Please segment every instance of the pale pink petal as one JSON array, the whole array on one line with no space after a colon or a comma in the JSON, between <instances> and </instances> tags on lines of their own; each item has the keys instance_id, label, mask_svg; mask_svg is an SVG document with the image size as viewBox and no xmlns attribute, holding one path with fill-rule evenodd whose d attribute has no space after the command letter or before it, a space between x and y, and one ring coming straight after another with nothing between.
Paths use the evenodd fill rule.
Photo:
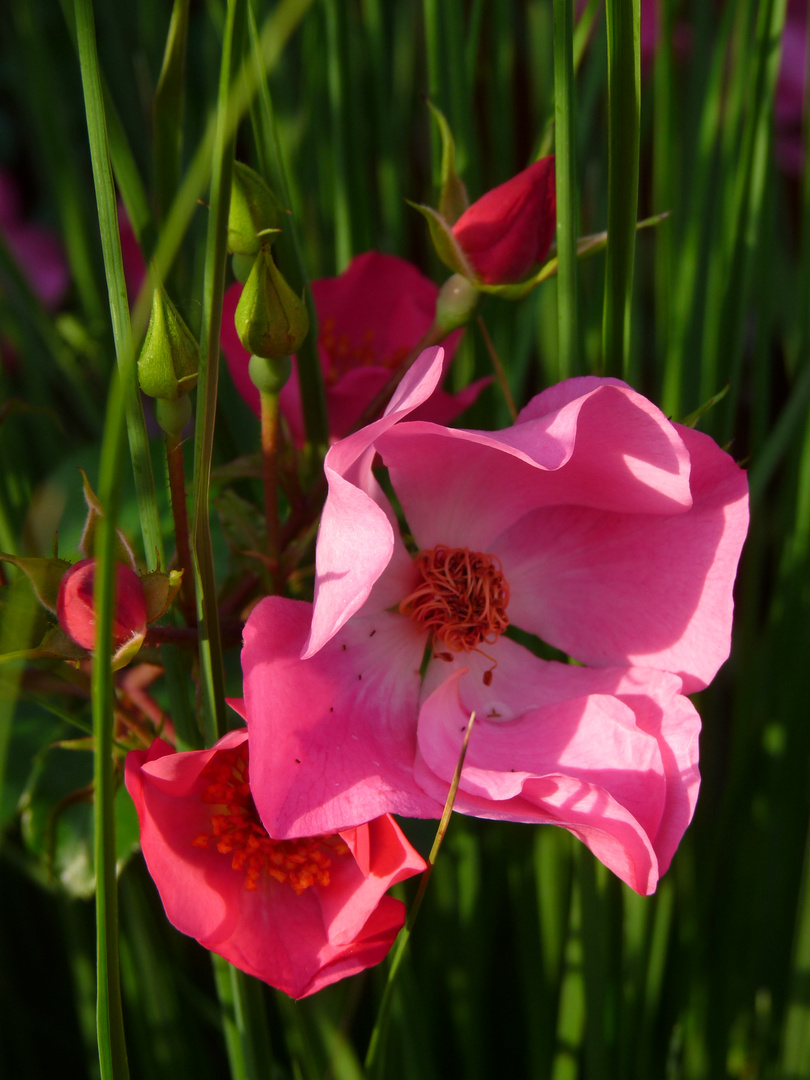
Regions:
<instances>
[{"instance_id":1,"label":"pale pink petal","mask_svg":"<svg viewBox=\"0 0 810 1080\"><path fill-rule=\"evenodd\" d=\"M455 806L457 810L478 816L564 825L582 839L604 863L634 889L645 894L654 890L660 871L654 845L667 807L668 779L657 739L638 724L636 715L626 702L607 695L592 694L530 711L509 722L476 717ZM444 682L422 707L419 724L419 753L415 768L416 779L438 800L446 793L458 756L468 713L459 696L455 678ZM673 830L666 829L665 855L669 856ZM678 840L687 823L681 820ZM464 676L455 676L463 684Z\"/></svg>"},{"instance_id":2,"label":"pale pink petal","mask_svg":"<svg viewBox=\"0 0 810 1080\"><path fill-rule=\"evenodd\" d=\"M707 436L681 427L679 431L692 459L692 508L686 513L669 516L612 514L579 507L564 506L533 511L493 542L512 592L507 613L513 623L589 664L631 664L673 671L684 679L688 693L707 685L729 653L733 603L732 588L748 522L747 480L744 471Z\"/></svg>"},{"instance_id":3,"label":"pale pink petal","mask_svg":"<svg viewBox=\"0 0 810 1080\"><path fill-rule=\"evenodd\" d=\"M527 418L507 430L490 433L449 429L417 422L398 426L377 436L376 446L387 467L416 543L423 549L442 544L487 552L494 536L536 507L568 504L628 514L681 513L691 506L689 454L676 430L654 406L627 388L608 383L597 387L553 412Z\"/></svg>"},{"instance_id":4,"label":"pale pink petal","mask_svg":"<svg viewBox=\"0 0 810 1080\"><path fill-rule=\"evenodd\" d=\"M441 375L443 350L437 348L424 351L402 380L383 417L333 446L327 454L324 465L329 491L321 519L316 554L316 581L311 633L303 655L308 658L324 645L366 602L376 581L380 577L394 554L396 519L371 470L375 452L374 443L380 434L406 417L434 391Z\"/></svg>"},{"instance_id":5,"label":"pale pink petal","mask_svg":"<svg viewBox=\"0 0 810 1080\"><path fill-rule=\"evenodd\" d=\"M419 672L425 642L407 618L384 611L357 617L310 660L298 657L309 628L310 606L272 596L258 604L245 626L242 662L250 744L253 799L269 834L278 837L324 834L352 827L389 811L417 817L439 816L442 810L413 782L412 771L420 681Z\"/></svg>"},{"instance_id":6,"label":"pale pink petal","mask_svg":"<svg viewBox=\"0 0 810 1080\"><path fill-rule=\"evenodd\" d=\"M633 887L644 893L655 887L654 867L663 873L691 819L699 787L698 758L699 717L690 701L682 695L680 678L650 669L611 668L591 669L541 661L507 638L487 649L497 664L475 652L458 658L453 667L434 662L429 668L425 686L427 697L420 713L415 777L438 801L446 797L470 713L476 716L456 809L479 816L564 824L591 845L600 844L600 858ZM490 669L492 682L486 686L481 674ZM564 804L567 817L559 817Z\"/></svg>"}]
</instances>

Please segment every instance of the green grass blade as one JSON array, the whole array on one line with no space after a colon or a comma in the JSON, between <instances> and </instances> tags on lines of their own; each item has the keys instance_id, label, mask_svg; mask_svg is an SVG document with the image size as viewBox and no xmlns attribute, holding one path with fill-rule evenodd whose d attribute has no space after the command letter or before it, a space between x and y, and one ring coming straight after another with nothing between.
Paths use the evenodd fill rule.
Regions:
<instances>
[{"instance_id":1,"label":"green grass blade","mask_svg":"<svg viewBox=\"0 0 810 1080\"><path fill-rule=\"evenodd\" d=\"M573 0L554 0L555 140L558 275L557 290L559 377L564 379L578 372L578 342L577 215L578 197L576 161L576 116L573 56Z\"/></svg>"},{"instance_id":2,"label":"green grass blade","mask_svg":"<svg viewBox=\"0 0 810 1080\"><path fill-rule=\"evenodd\" d=\"M631 303L635 252L639 173L640 93L639 0L607 0L608 102L609 111L608 194L608 240L606 260L603 318L603 373L612 376L629 376Z\"/></svg>"},{"instance_id":3,"label":"green grass blade","mask_svg":"<svg viewBox=\"0 0 810 1080\"><path fill-rule=\"evenodd\" d=\"M233 73L243 34L246 16L246 0L229 0L222 48L216 130L214 142L204 276L198 387L198 419L196 429L194 461L192 540L199 625L200 660L203 690L203 726L208 746L227 731L222 649L219 626L218 601L209 518L210 476L217 397L222 309L227 255L227 229L236 127L229 122Z\"/></svg>"},{"instance_id":4,"label":"green grass blade","mask_svg":"<svg viewBox=\"0 0 810 1080\"><path fill-rule=\"evenodd\" d=\"M189 18L190 0L175 0L169 28L161 73L153 105L155 196L158 217L162 219L168 210L176 192L179 182L183 126L185 66Z\"/></svg>"},{"instance_id":5,"label":"green grass blade","mask_svg":"<svg viewBox=\"0 0 810 1080\"><path fill-rule=\"evenodd\" d=\"M211 954L218 996L220 1000L225 1038L232 1080L264 1080L274 1074L269 1035L265 1019L262 987L257 981L234 967L217 954Z\"/></svg>"},{"instance_id":6,"label":"green grass blade","mask_svg":"<svg viewBox=\"0 0 810 1080\"><path fill-rule=\"evenodd\" d=\"M92 7L89 0L76 0L77 32L98 214L117 360L125 403L130 450L137 494L146 563L150 570L165 564L154 480L144 418L137 381L133 339L118 229L116 202L111 168L100 72L95 42Z\"/></svg>"},{"instance_id":7,"label":"green grass blade","mask_svg":"<svg viewBox=\"0 0 810 1080\"><path fill-rule=\"evenodd\" d=\"M323 0L323 8L325 13L328 90L330 113L332 165L330 178L332 189L335 252L334 256L335 272L339 274L345 270L353 254L351 218L349 207L349 194L347 186L347 158L343 128L345 112L345 65L341 62L342 46L340 28L340 14L338 10L337 0Z\"/></svg>"},{"instance_id":8,"label":"green grass blade","mask_svg":"<svg viewBox=\"0 0 810 1080\"><path fill-rule=\"evenodd\" d=\"M311 329L297 354L298 368L306 434L311 445L325 447L328 440L328 426L322 370L317 347L318 329L317 317L295 217L291 213L282 233L276 238L276 249L284 274L294 291L305 296ZM258 84L258 101L253 113L254 129L261 171L286 208L292 205L290 189L280 145L277 136L274 112L252 6L249 6L248 17L251 55Z\"/></svg>"},{"instance_id":9,"label":"green grass blade","mask_svg":"<svg viewBox=\"0 0 810 1080\"><path fill-rule=\"evenodd\" d=\"M116 514L124 445L124 418L123 395L119 380L114 377L101 452L99 498L106 511L99 525L96 546L97 564L94 593L96 613L96 644L92 669L92 698L94 749L94 859L96 876L97 1030L102 1080L127 1080L128 1070L121 998L118 940L118 930L113 759L114 685L111 665L115 575ZM78 0L77 15L85 1Z\"/></svg>"}]
</instances>

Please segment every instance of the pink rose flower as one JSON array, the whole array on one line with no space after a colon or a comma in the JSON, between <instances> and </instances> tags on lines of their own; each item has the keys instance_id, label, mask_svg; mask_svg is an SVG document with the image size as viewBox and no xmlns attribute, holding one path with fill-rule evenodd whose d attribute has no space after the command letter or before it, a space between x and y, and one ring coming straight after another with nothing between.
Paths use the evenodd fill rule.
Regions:
<instances>
[{"instance_id":1,"label":"pink rose flower","mask_svg":"<svg viewBox=\"0 0 810 1080\"><path fill-rule=\"evenodd\" d=\"M130 305L134 304L146 275L146 263L134 230L123 203L119 201L117 209L119 233L125 281Z\"/></svg>"},{"instance_id":2,"label":"pink rose flower","mask_svg":"<svg viewBox=\"0 0 810 1080\"><path fill-rule=\"evenodd\" d=\"M89 650L94 650L96 637L96 623L94 600L95 559L88 558L75 563L64 575L60 583L57 600L57 617L62 628L77 645ZM142 639L146 631L147 621L147 606L143 585L137 573L124 563L116 563L116 596L113 617L113 644L116 651L134 638Z\"/></svg>"},{"instance_id":3,"label":"pink rose flower","mask_svg":"<svg viewBox=\"0 0 810 1080\"><path fill-rule=\"evenodd\" d=\"M802 129L807 80L807 29L808 7L807 0L789 0L782 40L781 65L776 89L775 108L775 119L776 131L775 146L778 163L784 172L793 176L801 175L804 165L804 153Z\"/></svg>"},{"instance_id":4,"label":"pink rose flower","mask_svg":"<svg viewBox=\"0 0 810 1080\"><path fill-rule=\"evenodd\" d=\"M330 433L336 439L350 431L366 407L389 380L393 370L433 325L438 288L410 263L397 257L372 251L356 256L341 276L312 281L313 296L319 322L318 348L324 377ZM248 375L249 354L241 344L234 328L234 315L243 286L235 283L225 292L221 342L231 376L239 392L256 415L260 415L259 393ZM471 405L489 379L482 379L455 396L438 389L425 406L425 417L446 424ZM280 394L280 406L297 446L303 445L305 437L297 368ZM460 336L460 331L448 337L445 361L448 366Z\"/></svg>"},{"instance_id":5,"label":"pink rose flower","mask_svg":"<svg viewBox=\"0 0 810 1080\"><path fill-rule=\"evenodd\" d=\"M518 281L546 257L556 232L556 198L554 156L548 156L534 163L509 180L484 194L465 211L452 227L453 235L480 279L487 284L503 284Z\"/></svg>"},{"instance_id":6,"label":"pink rose flower","mask_svg":"<svg viewBox=\"0 0 810 1080\"><path fill-rule=\"evenodd\" d=\"M273 835L326 831L388 811L427 817L440 815L470 713L477 715L455 808L478 816L557 824L568 828L633 889L651 893L692 816L698 787L698 716L685 694L706 685L729 653L733 579L748 523L745 473L706 435L670 423L656 407L619 380L587 377L565 381L532 399L512 427L496 432L462 431L407 419L436 384L442 366L439 351L427 350L404 380L384 417L331 447L325 465L330 487L317 544L315 605L268 597L256 608L245 626L243 657L246 714L257 775L273 778L253 790L259 813ZM543 661L506 631L511 626L565 651L589 668ZM371 468L379 454L413 537L410 551Z\"/></svg>"},{"instance_id":7,"label":"pink rose flower","mask_svg":"<svg viewBox=\"0 0 810 1080\"><path fill-rule=\"evenodd\" d=\"M425 863L411 847L392 818L385 816L337 834L277 841L270 838L257 817L249 787L247 734L244 729L228 733L211 750L177 753L158 738L147 751L131 751L126 758L126 786L138 810L143 854L171 924L242 970L299 999L383 960L404 922L404 904L384 894L393 885L425 870Z\"/></svg>"},{"instance_id":8,"label":"pink rose flower","mask_svg":"<svg viewBox=\"0 0 810 1080\"><path fill-rule=\"evenodd\" d=\"M64 299L70 284L69 272L61 244L58 239L50 230L26 220L22 213L17 184L9 174L0 172L0 233L31 288L46 308L56 310Z\"/></svg>"}]
</instances>

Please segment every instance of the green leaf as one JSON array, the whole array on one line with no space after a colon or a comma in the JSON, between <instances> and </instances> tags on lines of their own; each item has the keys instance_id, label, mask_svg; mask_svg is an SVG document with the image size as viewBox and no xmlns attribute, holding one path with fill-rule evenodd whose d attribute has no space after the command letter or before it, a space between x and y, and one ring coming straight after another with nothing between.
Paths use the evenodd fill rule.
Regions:
<instances>
[{"instance_id":1,"label":"green leaf","mask_svg":"<svg viewBox=\"0 0 810 1080\"><path fill-rule=\"evenodd\" d=\"M682 419L680 423L686 427L695 428L701 417L709 411L718 403L725 398L728 393L730 388L730 384L726 384L724 388L705 402L695 410Z\"/></svg>"},{"instance_id":2,"label":"green leaf","mask_svg":"<svg viewBox=\"0 0 810 1080\"><path fill-rule=\"evenodd\" d=\"M436 253L443 263L455 272L461 274L478 285L480 280L470 265L452 233L449 223L434 209L422 204L418 204L404 200L423 215L427 221Z\"/></svg>"},{"instance_id":3,"label":"green leaf","mask_svg":"<svg viewBox=\"0 0 810 1080\"><path fill-rule=\"evenodd\" d=\"M443 113L428 98L427 103L439 128L442 146L441 169L441 189L438 213L450 226L454 225L468 207L469 201L465 185L456 172L455 163L455 145L449 125Z\"/></svg>"},{"instance_id":4,"label":"green leaf","mask_svg":"<svg viewBox=\"0 0 810 1080\"><path fill-rule=\"evenodd\" d=\"M16 566L28 576L39 602L55 614L56 612L58 593L62 578L71 565L67 560L56 558L22 558L0 552L0 560L8 562Z\"/></svg>"}]
</instances>

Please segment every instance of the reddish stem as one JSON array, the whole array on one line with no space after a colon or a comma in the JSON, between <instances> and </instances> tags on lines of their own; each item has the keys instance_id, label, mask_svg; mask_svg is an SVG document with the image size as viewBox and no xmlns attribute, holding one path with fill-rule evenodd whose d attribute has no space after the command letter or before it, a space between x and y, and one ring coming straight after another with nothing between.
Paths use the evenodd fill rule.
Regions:
<instances>
[{"instance_id":1,"label":"reddish stem","mask_svg":"<svg viewBox=\"0 0 810 1080\"><path fill-rule=\"evenodd\" d=\"M172 511L174 523L178 567L183 573L180 595L180 599L185 621L190 624L195 621L195 606L193 589L192 566L188 527L188 518L185 487L185 479L181 437L166 435L166 448Z\"/></svg>"},{"instance_id":2,"label":"reddish stem","mask_svg":"<svg viewBox=\"0 0 810 1080\"><path fill-rule=\"evenodd\" d=\"M274 593L278 591L279 534L277 461L279 420L279 398L277 393L262 392L260 393L261 411L261 435L266 532L268 553L272 566L271 574Z\"/></svg>"}]
</instances>

